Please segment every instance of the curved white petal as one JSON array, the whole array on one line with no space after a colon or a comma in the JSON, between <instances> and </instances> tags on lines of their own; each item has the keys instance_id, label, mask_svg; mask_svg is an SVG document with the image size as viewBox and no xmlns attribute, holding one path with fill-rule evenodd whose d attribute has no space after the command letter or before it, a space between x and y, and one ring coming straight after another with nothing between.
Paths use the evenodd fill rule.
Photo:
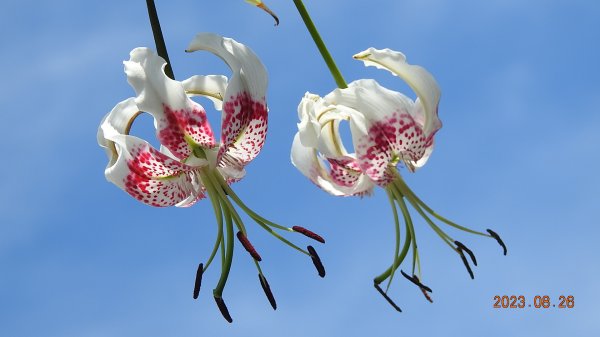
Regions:
<instances>
[{"instance_id":1,"label":"curved white petal","mask_svg":"<svg viewBox=\"0 0 600 337\"><path fill-rule=\"evenodd\" d=\"M198 104L189 99L182 84L167 77L164 72L166 61L147 48L136 48L130 54L130 60L124 62L126 74L129 82L135 90L137 95L135 101L139 109L149 113L154 117L159 141L181 160L191 155L191 149L187 142L192 142L204 148L210 148L216 146L214 136L207 119L204 109Z\"/></svg>"},{"instance_id":2,"label":"curved white petal","mask_svg":"<svg viewBox=\"0 0 600 337\"><path fill-rule=\"evenodd\" d=\"M320 132L321 127L316 116L316 111L321 110L316 106L322 106L322 98L316 95L306 92L298 106L298 116L301 122L297 124L300 140L304 146L311 147L317 147L319 142Z\"/></svg>"},{"instance_id":3,"label":"curved white petal","mask_svg":"<svg viewBox=\"0 0 600 337\"><path fill-rule=\"evenodd\" d=\"M109 166L116 162L118 155L114 143L111 139L116 135L123 134L128 134L131 125L137 116L141 113L135 103L135 98L130 98L118 103L111 112L104 116L97 133L97 140L99 145L105 149L109 160Z\"/></svg>"},{"instance_id":4,"label":"curved white petal","mask_svg":"<svg viewBox=\"0 0 600 337\"><path fill-rule=\"evenodd\" d=\"M418 112L423 113L423 117L419 116L412 116L415 118L424 118L423 128L426 138L433 134L441 127L441 123L438 117L438 106L441 93L438 85L434 78L427 70L420 66L407 64L405 55L399 52L388 49L379 50L374 48L370 48L353 56L356 59L363 61L366 66L374 66L377 68L386 70L403 79L416 93L424 108Z\"/></svg>"},{"instance_id":5,"label":"curved white petal","mask_svg":"<svg viewBox=\"0 0 600 337\"><path fill-rule=\"evenodd\" d=\"M358 170L348 170L349 166L341 162L334 162L332 165L331 175L327 170L322 160L317 154L317 149L304 146L300 140L299 134L297 133L292 144L291 159L293 165L316 185L332 195L339 196L365 195L371 193L374 185L368 178Z\"/></svg>"},{"instance_id":6,"label":"curved white petal","mask_svg":"<svg viewBox=\"0 0 600 337\"><path fill-rule=\"evenodd\" d=\"M201 33L194 38L186 51L191 52L199 50L206 50L222 58L232 70L232 76L227 86L224 97L221 131L221 146L218 157L219 163L233 163L242 167L255 158L262 148L266 137L267 125L267 111L266 100L267 74L263 65L251 49L235 40L208 33Z\"/></svg>"},{"instance_id":7,"label":"curved white petal","mask_svg":"<svg viewBox=\"0 0 600 337\"><path fill-rule=\"evenodd\" d=\"M320 133L318 149L321 154L327 158L341 158L349 155L340 136L339 127L343 121L349 121L352 114L356 113L353 109L340 105L328 105L323 111L318 113L320 126Z\"/></svg>"},{"instance_id":8,"label":"curved white petal","mask_svg":"<svg viewBox=\"0 0 600 337\"><path fill-rule=\"evenodd\" d=\"M210 75L206 76L200 75L196 75L181 82L188 96L202 96L210 99L213 103L216 110L220 111L222 108L223 97L224 98L228 80L226 76L218 75Z\"/></svg>"}]
</instances>

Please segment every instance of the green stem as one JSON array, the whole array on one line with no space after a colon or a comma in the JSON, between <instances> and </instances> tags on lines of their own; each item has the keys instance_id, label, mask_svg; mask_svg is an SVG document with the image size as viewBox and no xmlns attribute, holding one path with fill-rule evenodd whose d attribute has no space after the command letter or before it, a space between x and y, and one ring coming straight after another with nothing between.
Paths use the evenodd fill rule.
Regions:
<instances>
[{"instance_id":1,"label":"green stem","mask_svg":"<svg viewBox=\"0 0 600 337\"><path fill-rule=\"evenodd\" d=\"M232 198L256 223L272 235L289 246L305 254L311 256L308 252L299 247L272 230L268 225L288 231L293 231L292 229L278 225L265 219L247 207L229 186L217 170L212 170L212 177L209 177L214 184L220 184L221 188L217 189L221 195L229 204L231 209L234 209L227 197L228 196ZM242 233L246 233L245 228L244 228ZM234 215L239 217L236 212ZM227 195L224 195L226 191Z\"/></svg>"},{"instance_id":2,"label":"green stem","mask_svg":"<svg viewBox=\"0 0 600 337\"><path fill-rule=\"evenodd\" d=\"M210 182L203 171L200 171L200 177L206 187L207 185L207 191L217 220L218 230L216 241L212 251L204 267L204 271L206 271L212 262L220 245L223 241L223 215L219 200L217 195L208 187ZM224 257L222 253L222 262L224 262Z\"/></svg>"},{"instance_id":3,"label":"green stem","mask_svg":"<svg viewBox=\"0 0 600 337\"><path fill-rule=\"evenodd\" d=\"M403 213L405 224L405 229L406 233L405 236L405 240L402 249L399 254L395 258L393 264L385 271L374 279L374 282L378 284L382 282L395 272L406 256L410 247L411 239L409 224L411 221L409 215ZM393 203L394 196L392 191L386 189L391 196L392 205L396 219L397 215L397 212Z\"/></svg>"},{"instance_id":4,"label":"green stem","mask_svg":"<svg viewBox=\"0 0 600 337\"><path fill-rule=\"evenodd\" d=\"M257 222L261 222L272 227L290 232L294 232L291 228L285 227L277 224L264 218L245 205L243 201L237 195L229 186L224 179L217 170L214 170L213 173L215 177L215 181L219 183L224 191L232 198L234 202L246 212L251 218Z\"/></svg>"},{"instance_id":5,"label":"green stem","mask_svg":"<svg viewBox=\"0 0 600 337\"><path fill-rule=\"evenodd\" d=\"M426 211L439 220L445 223L450 226L469 233L489 237L491 237L491 235L481 232L473 230L455 223L438 214L420 199L410 188L403 180L399 174L396 174L396 178L394 181L398 186L404 193L415 201Z\"/></svg>"},{"instance_id":6,"label":"green stem","mask_svg":"<svg viewBox=\"0 0 600 337\"><path fill-rule=\"evenodd\" d=\"M420 278L420 269L421 271L418 253L418 248L416 239L416 235L410 214L406 205L404 201L404 197L400 190L393 186L391 189L394 194L397 203L401 210L406 221L408 225L408 233L410 233L412 243L413 251L413 263L412 274L415 275L415 266L418 266L419 276Z\"/></svg>"},{"instance_id":7,"label":"green stem","mask_svg":"<svg viewBox=\"0 0 600 337\"><path fill-rule=\"evenodd\" d=\"M392 266L392 272L388 281L386 288L386 293L388 291L395 274L395 272L399 264L399 262L397 258L400 250L400 227L398 214L394 200L393 193L389 188L386 188L386 192L390 203L392 208L395 226L395 243L394 258Z\"/></svg>"},{"instance_id":8,"label":"green stem","mask_svg":"<svg viewBox=\"0 0 600 337\"><path fill-rule=\"evenodd\" d=\"M220 278L216 287L213 291L213 296L220 298L222 297L222 293L228 277L231 267L233 256L234 240L233 227L233 223L231 214L229 210L226 206L222 205L222 207L226 222L226 244L225 261L223 265Z\"/></svg>"},{"instance_id":9,"label":"green stem","mask_svg":"<svg viewBox=\"0 0 600 337\"><path fill-rule=\"evenodd\" d=\"M146 2L154 39L158 55L164 59L167 63L165 67L165 73L169 78L174 79L174 75L168 55L166 46L162 32L155 5L154 0L146 0Z\"/></svg>"},{"instance_id":10,"label":"green stem","mask_svg":"<svg viewBox=\"0 0 600 337\"><path fill-rule=\"evenodd\" d=\"M321 37L302 1L303 0L293 0L293 1L309 32L318 49L321 54L331 73L338 87L342 89L347 88L347 85L341 73L337 67L333 59Z\"/></svg>"},{"instance_id":11,"label":"green stem","mask_svg":"<svg viewBox=\"0 0 600 337\"><path fill-rule=\"evenodd\" d=\"M247 235L247 232L239 215L225 193L221 186L222 186L218 180L223 180L222 176L217 176L213 175L210 171L217 171L215 170L210 170L206 175L208 181L207 188L212 190L218 194L224 205L229 211L232 216L235 223L239 230L245 235Z\"/></svg>"}]
</instances>

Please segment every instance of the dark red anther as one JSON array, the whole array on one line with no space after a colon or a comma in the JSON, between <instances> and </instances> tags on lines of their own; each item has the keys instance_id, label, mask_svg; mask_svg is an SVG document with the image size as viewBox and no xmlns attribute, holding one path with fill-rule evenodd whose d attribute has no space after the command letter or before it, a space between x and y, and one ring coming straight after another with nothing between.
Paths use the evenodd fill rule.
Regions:
<instances>
[{"instance_id":1,"label":"dark red anther","mask_svg":"<svg viewBox=\"0 0 600 337\"><path fill-rule=\"evenodd\" d=\"M230 323L233 321L223 300L221 297L214 296L215 301L221 313L226 320Z\"/></svg>"},{"instance_id":2,"label":"dark red anther","mask_svg":"<svg viewBox=\"0 0 600 337\"><path fill-rule=\"evenodd\" d=\"M262 287L273 309L276 310L277 306L276 302L269 285L265 277L261 274L259 274L259 279Z\"/></svg>"},{"instance_id":3,"label":"dark red anther","mask_svg":"<svg viewBox=\"0 0 600 337\"><path fill-rule=\"evenodd\" d=\"M307 249L310 254L313 263L317 270L320 277L324 277L325 275L325 269L316 251L311 245L307 246Z\"/></svg>"},{"instance_id":4,"label":"dark red anther","mask_svg":"<svg viewBox=\"0 0 600 337\"><path fill-rule=\"evenodd\" d=\"M421 283L417 276L416 275L410 276L401 270L401 274L410 281L416 285L423 291L432 292L431 288Z\"/></svg>"},{"instance_id":5,"label":"dark red anther","mask_svg":"<svg viewBox=\"0 0 600 337\"><path fill-rule=\"evenodd\" d=\"M324 243L325 243L325 240L319 235L303 227L299 226L293 226L292 229L293 230L310 238L319 242Z\"/></svg>"},{"instance_id":6,"label":"dark red anther","mask_svg":"<svg viewBox=\"0 0 600 337\"><path fill-rule=\"evenodd\" d=\"M425 289L421 289L422 292L426 299L431 303L433 303L433 301L431 297L430 297L428 293Z\"/></svg>"},{"instance_id":7,"label":"dark red anther","mask_svg":"<svg viewBox=\"0 0 600 337\"><path fill-rule=\"evenodd\" d=\"M460 250L462 250L466 251L469 255L471 259L475 266L477 266L477 262L475 256L472 251L459 241L456 241L454 242Z\"/></svg>"},{"instance_id":8,"label":"dark red anther","mask_svg":"<svg viewBox=\"0 0 600 337\"><path fill-rule=\"evenodd\" d=\"M507 248L502 240L498 234L490 229L487 229L487 231L498 243L503 249L503 254L506 255L507 255Z\"/></svg>"},{"instance_id":9,"label":"dark red anther","mask_svg":"<svg viewBox=\"0 0 600 337\"><path fill-rule=\"evenodd\" d=\"M196 299L198 298L201 286L202 279L203 273L203 265L204 264L200 263L197 270L196 275L194 288L193 293L193 298Z\"/></svg>"},{"instance_id":10,"label":"dark red anther","mask_svg":"<svg viewBox=\"0 0 600 337\"><path fill-rule=\"evenodd\" d=\"M391 306L399 312L402 312L401 308L384 292L378 284L374 282L374 286L378 292L382 295Z\"/></svg>"},{"instance_id":11,"label":"dark red anther","mask_svg":"<svg viewBox=\"0 0 600 337\"><path fill-rule=\"evenodd\" d=\"M262 259L248 239L241 231L237 231L237 237L240 242L247 252L257 261L261 261Z\"/></svg>"}]
</instances>

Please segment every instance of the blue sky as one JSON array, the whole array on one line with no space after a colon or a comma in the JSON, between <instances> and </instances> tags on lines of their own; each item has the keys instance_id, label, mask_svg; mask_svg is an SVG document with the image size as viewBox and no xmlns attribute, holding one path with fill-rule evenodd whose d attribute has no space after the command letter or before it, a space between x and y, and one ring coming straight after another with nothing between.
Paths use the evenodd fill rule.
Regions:
<instances>
[{"instance_id":1,"label":"blue sky","mask_svg":"<svg viewBox=\"0 0 600 337\"><path fill-rule=\"evenodd\" d=\"M374 78L392 89L406 90L398 79L353 60L350 56L369 47L390 48L404 52L411 63L423 65L434 74L442 89L440 116L445 125L437 135L436 149L426 167L414 174L402 172L410 186L435 209L462 224L478 229L493 228L503 236L510 252L505 258L494 241L453 233L475 251L479 264L471 281L458 258L420 221L417 225L425 284L433 288L433 305L425 301L417 289L398 276L390 291L405 312L395 313L372 288L372 278L388 266L393 250L393 217L383 190L366 199L331 197L311 184L289 163L289 151L297 122L296 105L306 91L324 95L336 87L290 0L268 3L282 20L276 29L267 15L239 1L161 1L157 4L176 77L182 79L195 74L229 74L222 62L209 54L186 54L182 52L196 32L209 31L232 37L252 47L269 70L269 136L261 155L247 168L248 176L233 189L259 213L282 224L307 226L326 236L327 244L318 248L329 274L321 280L308 260L269 237L247 220L280 308L272 312L262 292L250 259L239 248L224 296L235 322L231 326L222 319L209 292L218 279L218 268L209 269L198 301L191 296L196 265L210 253L216 222L207 201L188 209L155 209L139 203L104 179L105 153L96 145L96 131L101 118L118 102L133 95L122 69L131 48L153 45L144 2L58 0L50 2L4 0L0 4L0 29L2 76L0 80L0 141L6 146L0 171L4 179L0 193L0 336L333 336L396 335L529 336L598 335L599 270L598 221L600 150L600 65L600 4L594 1L441 0L399 1L310 1L306 4L346 79ZM492 309L494 295L548 295L555 303L560 295L574 295L574 309ZM134 126L141 135L152 126L149 117Z\"/></svg>"}]
</instances>

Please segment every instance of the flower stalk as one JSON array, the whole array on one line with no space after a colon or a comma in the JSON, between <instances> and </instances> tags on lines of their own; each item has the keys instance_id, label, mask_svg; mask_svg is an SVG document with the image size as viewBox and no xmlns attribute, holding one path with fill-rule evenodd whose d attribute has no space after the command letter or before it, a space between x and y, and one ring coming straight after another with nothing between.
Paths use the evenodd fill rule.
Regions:
<instances>
[{"instance_id":1,"label":"flower stalk","mask_svg":"<svg viewBox=\"0 0 600 337\"><path fill-rule=\"evenodd\" d=\"M319 33L303 3L302 0L293 0L294 3L305 25L318 49L329 70L335 81L338 87L342 89L347 88L347 84L337 66L333 58L327 48Z\"/></svg>"},{"instance_id":2,"label":"flower stalk","mask_svg":"<svg viewBox=\"0 0 600 337\"><path fill-rule=\"evenodd\" d=\"M147 8L152 30L155 43L158 55L162 57L167 63L165 67L165 73L170 79L175 79L170 60L169 59L167 50L163 35L158 16L154 0L146 0Z\"/></svg>"}]
</instances>

